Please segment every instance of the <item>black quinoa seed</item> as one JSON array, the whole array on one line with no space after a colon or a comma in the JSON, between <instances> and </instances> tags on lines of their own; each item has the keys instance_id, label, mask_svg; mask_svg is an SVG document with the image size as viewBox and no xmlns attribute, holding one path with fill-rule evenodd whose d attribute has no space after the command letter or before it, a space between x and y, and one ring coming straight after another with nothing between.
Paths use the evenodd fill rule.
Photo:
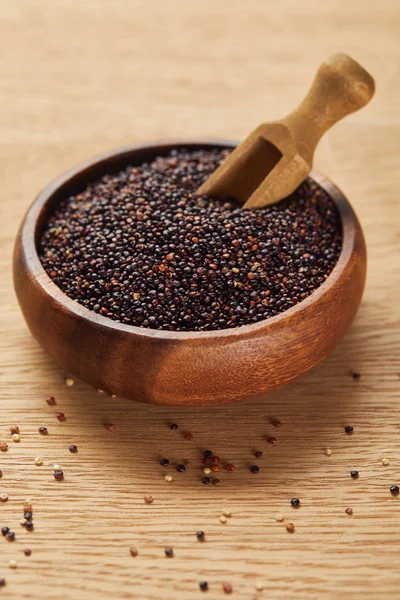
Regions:
<instances>
[{"instance_id":1,"label":"black quinoa seed","mask_svg":"<svg viewBox=\"0 0 400 600\"><path fill-rule=\"evenodd\" d=\"M77 453L78 451L78 447L75 445L70 445L69 447L69 451L72 453Z\"/></svg>"},{"instance_id":2,"label":"black quinoa seed","mask_svg":"<svg viewBox=\"0 0 400 600\"><path fill-rule=\"evenodd\" d=\"M173 548L169 547L165 548L165 555L170 558L174 556L174 553Z\"/></svg>"},{"instance_id":3,"label":"black quinoa seed","mask_svg":"<svg viewBox=\"0 0 400 600\"><path fill-rule=\"evenodd\" d=\"M62 291L88 309L124 324L171 331L199 331L232 328L270 318L303 301L326 280L338 260L342 242L340 218L333 202L322 188L309 178L287 199L265 208L244 210L234 199L228 202L196 196L197 188L229 154L229 149L189 150L172 150L167 157L157 157L149 164L126 168L118 173L104 176L75 195L62 199L46 224L39 245L40 258L47 273Z\"/></svg>"},{"instance_id":4,"label":"black quinoa seed","mask_svg":"<svg viewBox=\"0 0 400 600\"><path fill-rule=\"evenodd\" d=\"M160 465L164 467L167 467L169 464L169 460L166 458L164 458L160 460Z\"/></svg>"},{"instance_id":5,"label":"black quinoa seed","mask_svg":"<svg viewBox=\"0 0 400 600\"><path fill-rule=\"evenodd\" d=\"M350 434L353 433L353 427L351 426L347 426L344 428L346 433Z\"/></svg>"},{"instance_id":6,"label":"black quinoa seed","mask_svg":"<svg viewBox=\"0 0 400 600\"><path fill-rule=\"evenodd\" d=\"M0 587L4 587L6 584L6 580L4 578L0 578Z\"/></svg>"},{"instance_id":7,"label":"black quinoa seed","mask_svg":"<svg viewBox=\"0 0 400 600\"><path fill-rule=\"evenodd\" d=\"M176 470L179 472L184 472L186 469L185 465L181 464L179 464L176 466Z\"/></svg>"},{"instance_id":8,"label":"black quinoa seed","mask_svg":"<svg viewBox=\"0 0 400 600\"><path fill-rule=\"evenodd\" d=\"M257 465L253 465L250 467L250 471L253 473L258 473L259 471L259 466Z\"/></svg>"},{"instance_id":9,"label":"black quinoa seed","mask_svg":"<svg viewBox=\"0 0 400 600\"><path fill-rule=\"evenodd\" d=\"M362 375L358 372L354 372L353 374L352 372L352 376L354 380L359 380L361 376Z\"/></svg>"},{"instance_id":10,"label":"black quinoa seed","mask_svg":"<svg viewBox=\"0 0 400 600\"><path fill-rule=\"evenodd\" d=\"M198 531L196 534L197 539L201 541L203 541L205 539L205 535L204 531Z\"/></svg>"},{"instance_id":11,"label":"black quinoa seed","mask_svg":"<svg viewBox=\"0 0 400 600\"><path fill-rule=\"evenodd\" d=\"M33 515L32 513L33 512L28 511L24 512L24 518L27 520L31 520Z\"/></svg>"},{"instance_id":12,"label":"black quinoa seed","mask_svg":"<svg viewBox=\"0 0 400 600\"><path fill-rule=\"evenodd\" d=\"M14 541L15 539L15 533L12 531L8 531L8 533L6 535L6 539L9 541Z\"/></svg>"},{"instance_id":13,"label":"black quinoa seed","mask_svg":"<svg viewBox=\"0 0 400 600\"><path fill-rule=\"evenodd\" d=\"M210 484L211 480L210 477L206 477L208 476L201 478L201 482L205 485L206 485Z\"/></svg>"},{"instance_id":14,"label":"black quinoa seed","mask_svg":"<svg viewBox=\"0 0 400 600\"><path fill-rule=\"evenodd\" d=\"M199 586L202 591L207 591L208 589L208 582L204 581L200 581L202 582L199 582Z\"/></svg>"},{"instance_id":15,"label":"black quinoa seed","mask_svg":"<svg viewBox=\"0 0 400 600\"><path fill-rule=\"evenodd\" d=\"M392 495L398 495L400 491L400 489L398 485L393 485L390 487L390 491Z\"/></svg>"},{"instance_id":16,"label":"black quinoa seed","mask_svg":"<svg viewBox=\"0 0 400 600\"><path fill-rule=\"evenodd\" d=\"M170 425L170 429L173 430L178 430L178 425L174 423Z\"/></svg>"},{"instance_id":17,"label":"black quinoa seed","mask_svg":"<svg viewBox=\"0 0 400 600\"><path fill-rule=\"evenodd\" d=\"M24 526L28 531L32 531L34 529L34 525L31 521L27 521Z\"/></svg>"},{"instance_id":18,"label":"black quinoa seed","mask_svg":"<svg viewBox=\"0 0 400 600\"><path fill-rule=\"evenodd\" d=\"M359 476L359 472L356 470L352 470L350 473L350 474L353 479L357 479Z\"/></svg>"},{"instance_id":19,"label":"black quinoa seed","mask_svg":"<svg viewBox=\"0 0 400 600\"><path fill-rule=\"evenodd\" d=\"M39 433L41 433L43 435L47 435L48 433L48 429L46 427L42 426L40 427L39 428Z\"/></svg>"},{"instance_id":20,"label":"black quinoa seed","mask_svg":"<svg viewBox=\"0 0 400 600\"><path fill-rule=\"evenodd\" d=\"M204 458L208 459L212 459L213 454L211 450L205 450L203 453Z\"/></svg>"},{"instance_id":21,"label":"black quinoa seed","mask_svg":"<svg viewBox=\"0 0 400 600\"><path fill-rule=\"evenodd\" d=\"M9 527L4 526L3 528L2 526L1 532L3 536L6 536L9 531Z\"/></svg>"},{"instance_id":22,"label":"black quinoa seed","mask_svg":"<svg viewBox=\"0 0 400 600\"><path fill-rule=\"evenodd\" d=\"M291 505L294 507L299 507L300 505L300 500L297 498L292 498L291 501Z\"/></svg>"}]
</instances>

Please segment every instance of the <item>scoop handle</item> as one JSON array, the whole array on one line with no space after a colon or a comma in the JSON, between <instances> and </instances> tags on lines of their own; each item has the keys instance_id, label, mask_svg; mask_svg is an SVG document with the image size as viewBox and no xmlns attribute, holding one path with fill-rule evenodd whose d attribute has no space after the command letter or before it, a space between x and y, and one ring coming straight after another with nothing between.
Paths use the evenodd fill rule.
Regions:
<instances>
[{"instance_id":1,"label":"scoop handle","mask_svg":"<svg viewBox=\"0 0 400 600\"><path fill-rule=\"evenodd\" d=\"M295 138L300 152L308 162L308 157L311 161L316 146L322 135L335 123L347 115L361 108L369 102L375 91L374 79L361 65L349 56L343 53L339 53L332 56L320 66L309 92L299 106L289 115L281 121L288 126Z\"/></svg>"}]
</instances>

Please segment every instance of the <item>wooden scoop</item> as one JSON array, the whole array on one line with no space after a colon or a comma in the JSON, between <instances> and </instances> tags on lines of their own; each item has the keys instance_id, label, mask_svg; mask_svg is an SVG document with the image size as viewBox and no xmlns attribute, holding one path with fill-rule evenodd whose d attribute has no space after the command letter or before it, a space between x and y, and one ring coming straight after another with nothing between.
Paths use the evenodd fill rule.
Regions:
<instances>
[{"instance_id":1,"label":"wooden scoop","mask_svg":"<svg viewBox=\"0 0 400 600\"><path fill-rule=\"evenodd\" d=\"M373 78L359 64L346 54L340 53L334 55L320 66L310 90L302 102L291 114L279 121L262 124L247 137L229 156L225 162L200 186L196 193L222 199L233 197L243 203L245 208L260 208L277 202L292 193L303 181L312 169L314 151L320 138L337 121L367 104L374 94L375 86Z\"/></svg>"}]
</instances>

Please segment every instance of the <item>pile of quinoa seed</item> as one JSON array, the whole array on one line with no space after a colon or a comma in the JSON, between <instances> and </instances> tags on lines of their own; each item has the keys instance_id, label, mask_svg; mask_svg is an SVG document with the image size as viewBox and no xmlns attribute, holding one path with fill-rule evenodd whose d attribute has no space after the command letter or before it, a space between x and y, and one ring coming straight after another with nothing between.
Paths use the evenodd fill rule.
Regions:
<instances>
[{"instance_id":1,"label":"pile of quinoa seed","mask_svg":"<svg viewBox=\"0 0 400 600\"><path fill-rule=\"evenodd\" d=\"M332 199L309 178L288 198L275 205L260 209L243 209L234 198L227 202L196 196L196 189L230 153L225 149L201 150L173 150L167 157L156 157L152 163L129 167L89 184L83 191L60 202L46 225L41 238L39 252L44 269L65 294L89 309L123 324L174 331L226 329L253 323L275 316L305 299L327 279L339 256L342 242L340 218Z\"/></svg>"}]
</instances>

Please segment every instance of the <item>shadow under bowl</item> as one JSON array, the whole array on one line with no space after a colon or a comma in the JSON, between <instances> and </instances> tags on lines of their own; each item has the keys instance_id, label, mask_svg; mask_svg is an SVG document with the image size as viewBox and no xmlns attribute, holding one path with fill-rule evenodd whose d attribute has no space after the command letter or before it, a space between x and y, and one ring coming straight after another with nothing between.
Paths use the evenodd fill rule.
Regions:
<instances>
[{"instance_id":1,"label":"shadow under bowl","mask_svg":"<svg viewBox=\"0 0 400 600\"><path fill-rule=\"evenodd\" d=\"M168 405L195 406L229 403L258 396L292 381L324 359L339 342L351 324L361 301L366 273L366 251L362 230L352 207L339 189L322 175L312 171L311 177L325 190L335 203L341 216L343 240L341 253L337 263L326 281L306 299L288 310L272 318L238 328L203 332L169 332L121 324L87 309L64 294L45 272L37 252L38 243L45 223L59 201L84 189L89 182L109 173L114 173L129 165L138 165L175 148L204 149L236 146L230 141L177 140L136 145L112 151L74 168L53 181L35 200L25 216L17 236L14 252L14 285L23 314L34 337L48 353L64 370L98 389L137 401Z\"/></svg>"}]
</instances>

